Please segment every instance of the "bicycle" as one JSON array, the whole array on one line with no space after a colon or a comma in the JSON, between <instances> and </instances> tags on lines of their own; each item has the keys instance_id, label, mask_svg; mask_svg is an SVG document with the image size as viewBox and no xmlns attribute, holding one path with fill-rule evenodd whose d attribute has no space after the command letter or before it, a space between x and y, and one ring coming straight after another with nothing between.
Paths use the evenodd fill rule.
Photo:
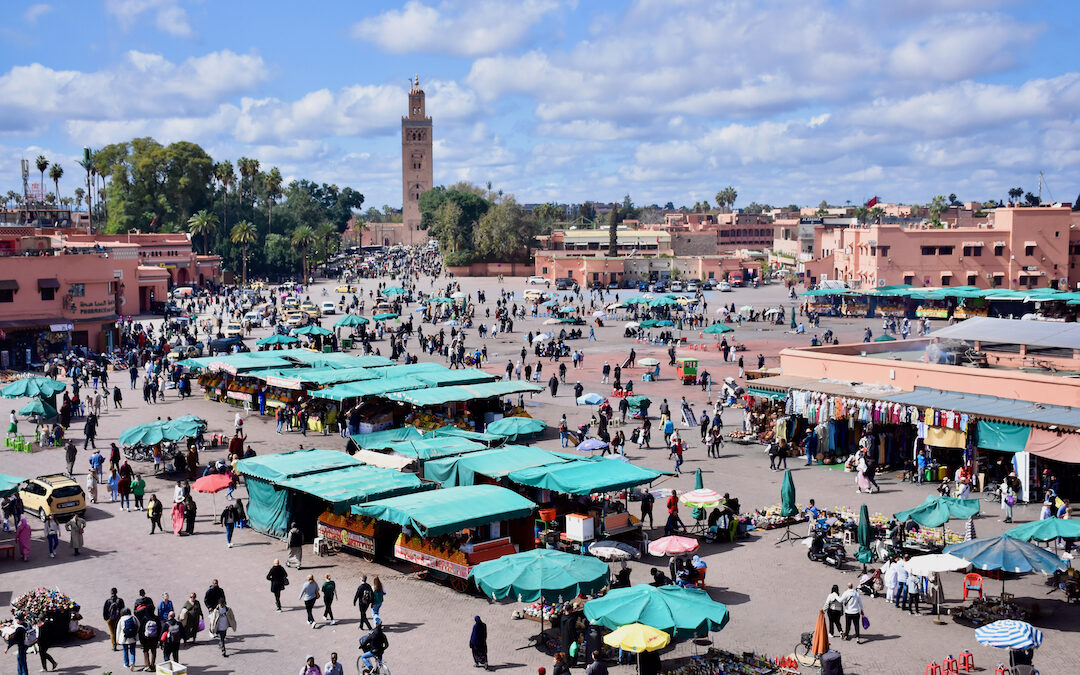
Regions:
<instances>
[{"instance_id":1,"label":"bicycle","mask_svg":"<svg viewBox=\"0 0 1080 675\"><path fill-rule=\"evenodd\" d=\"M357 671L359 675L391 675L391 672L385 661L382 657L373 657L376 662L375 668L369 668L363 664L362 655L357 658L356 664L357 666Z\"/></svg>"},{"instance_id":2,"label":"bicycle","mask_svg":"<svg viewBox=\"0 0 1080 675\"><path fill-rule=\"evenodd\" d=\"M799 643L795 646L794 651L795 656L802 664L807 660L812 660L809 664L811 667L820 665L820 655L812 653L813 645L813 632L802 633Z\"/></svg>"}]
</instances>

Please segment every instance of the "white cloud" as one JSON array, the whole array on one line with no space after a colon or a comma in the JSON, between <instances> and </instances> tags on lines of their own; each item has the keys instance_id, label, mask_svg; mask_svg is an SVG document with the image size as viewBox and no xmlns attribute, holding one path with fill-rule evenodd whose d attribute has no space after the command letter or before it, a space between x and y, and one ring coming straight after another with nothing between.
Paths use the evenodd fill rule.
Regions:
<instances>
[{"instance_id":1,"label":"white cloud","mask_svg":"<svg viewBox=\"0 0 1080 675\"><path fill-rule=\"evenodd\" d=\"M908 38L893 48L889 57L889 67L894 74L904 79L940 81L956 81L1006 69L1014 65L1015 59L1014 48L1028 44L1041 33L1041 27L1018 24L1013 20L1001 15L975 14L935 18L918 27Z\"/></svg>"},{"instance_id":2,"label":"white cloud","mask_svg":"<svg viewBox=\"0 0 1080 675\"><path fill-rule=\"evenodd\" d=\"M39 63L15 67L0 76L0 131L25 128L54 119L79 120L119 120L211 113L219 101L252 89L267 77L267 70L261 57L254 54L244 55L225 50L190 58L176 65L160 55L133 51L126 53L122 61L110 69L92 72L53 69Z\"/></svg>"},{"instance_id":3,"label":"white cloud","mask_svg":"<svg viewBox=\"0 0 1080 675\"><path fill-rule=\"evenodd\" d=\"M353 37L370 41L389 53L445 53L461 56L473 56L494 53L519 44L537 22L560 6L556 0L521 0L509 3L492 0L481 0L477 2L445 2L436 7L427 5L417 0L412 0L399 10L390 10L376 16L365 19L353 25L351 31Z\"/></svg>"},{"instance_id":4,"label":"white cloud","mask_svg":"<svg viewBox=\"0 0 1080 675\"><path fill-rule=\"evenodd\" d=\"M52 11L52 6L44 3L37 3L29 6L23 13L23 17L26 22L31 24L35 23L42 16Z\"/></svg>"},{"instance_id":5,"label":"white cloud","mask_svg":"<svg viewBox=\"0 0 1080 675\"><path fill-rule=\"evenodd\" d=\"M161 30L177 37L192 37L193 33L186 12L178 0L106 0L105 6L107 12L114 16L125 30L129 30L143 13L153 13L155 26Z\"/></svg>"}]
</instances>

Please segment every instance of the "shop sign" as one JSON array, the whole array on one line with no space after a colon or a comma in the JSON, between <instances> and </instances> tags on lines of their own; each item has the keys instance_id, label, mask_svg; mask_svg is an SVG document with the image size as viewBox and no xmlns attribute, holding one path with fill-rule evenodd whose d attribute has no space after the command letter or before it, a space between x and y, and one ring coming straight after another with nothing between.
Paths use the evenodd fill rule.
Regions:
<instances>
[{"instance_id":1,"label":"shop sign","mask_svg":"<svg viewBox=\"0 0 1080 675\"><path fill-rule=\"evenodd\" d=\"M253 396L249 393L229 390L227 396L227 397L235 400L244 401L251 401Z\"/></svg>"},{"instance_id":2,"label":"shop sign","mask_svg":"<svg viewBox=\"0 0 1080 675\"><path fill-rule=\"evenodd\" d=\"M76 306L78 314L83 315L94 315L111 314L115 313L115 301L111 299L107 300L93 301L87 301L79 300Z\"/></svg>"},{"instance_id":3,"label":"shop sign","mask_svg":"<svg viewBox=\"0 0 1080 675\"><path fill-rule=\"evenodd\" d=\"M338 542L344 546L366 553L374 555L375 551L375 544L374 539L347 529L327 524L320 520L317 523L317 535L331 541Z\"/></svg>"},{"instance_id":4,"label":"shop sign","mask_svg":"<svg viewBox=\"0 0 1080 675\"><path fill-rule=\"evenodd\" d=\"M50 324L49 328L51 332L64 332L73 330L73 324L68 323L66 324Z\"/></svg>"},{"instance_id":5,"label":"shop sign","mask_svg":"<svg viewBox=\"0 0 1080 675\"><path fill-rule=\"evenodd\" d=\"M395 557L419 565L440 571L459 578L468 579L470 567L395 544L394 550Z\"/></svg>"}]
</instances>

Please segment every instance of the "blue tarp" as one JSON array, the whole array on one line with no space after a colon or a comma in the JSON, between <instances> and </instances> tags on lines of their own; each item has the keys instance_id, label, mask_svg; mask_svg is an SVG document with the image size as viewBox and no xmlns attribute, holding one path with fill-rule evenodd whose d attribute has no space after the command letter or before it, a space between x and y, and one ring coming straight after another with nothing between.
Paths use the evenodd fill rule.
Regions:
<instances>
[{"instance_id":1,"label":"blue tarp","mask_svg":"<svg viewBox=\"0 0 1080 675\"><path fill-rule=\"evenodd\" d=\"M979 448L1015 453L1024 451L1031 431L1031 427L1006 424L992 421L979 420L977 424L977 444Z\"/></svg>"}]
</instances>

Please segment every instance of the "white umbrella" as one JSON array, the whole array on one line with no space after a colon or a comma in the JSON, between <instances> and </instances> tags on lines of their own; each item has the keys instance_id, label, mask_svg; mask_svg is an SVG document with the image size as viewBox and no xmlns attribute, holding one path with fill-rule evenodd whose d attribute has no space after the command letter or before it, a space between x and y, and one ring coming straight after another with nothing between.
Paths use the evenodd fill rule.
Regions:
<instances>
[{"instance_id":1,"label":"white umbrella","mask_svg":"<svg viewBox=\"0 0 1080 675\"><path fill-rule=\"evenodd\" d=\"M747 313L752 312L754 308L750 305L746 305L741 307L738 310L739 313Z\"/></svg>"},{"instance_id":2,"label":"white umbrella","mask_svg":"<svg viewBox=\"0 0 1080 675\"><path fill-rule=\"evenodd\" d=\"M615 303L609 304L606 308L607 310L611 310L611 311L624 308L625 306L624 304L620 302L621 303Z\"/></svg>"},{"instance_id":3,"label":"white umbrella","mask_svg":"<svg viewBox=\"0 0 1080 675\"><path fill-rule=\"evenodd\" d=\"M563 323L560 319L556 318L549 318L551 319L547 319L542 323L545 325L555 325Z\"/></svg>"},{"instance_id":4,"label":"white umbrella","mask_svg":"<svg viewBox=\"0 0 1080 675\"><path fill-rule=\"evenodd\" d=\"M769 308L762 313L765 315L772 315L779 314L782 310L778 308Z\"/></svg>"},{"instance_id":5,"label":"white umbrella","mask_svg":"<svg viewBox=\"0 0 1080 675\"><path fill-rule=\"evenodd\" d=\"M605 319L607 314L603 311L596 311L591 315L595 318Z\"/></svg>"},{"instance_id":6,"label":"white umbrella","mask_svg":"<svg viewBox=\"0 0 1080 675\"><path fill-rule=\"evenodd\" d=\"M459 291L453 293L450 297L453 299L461 299L466 297L466 293Z\"/></svg>"},{"instance_id":7,"label":"white umbrella","mask_svg":"<svg viewBox=\"0 0 1080 675\"><path fill-rule=\"evenodd\" d=\"M636 329L640 327L640 323L634 321L630 321L625 324L625 328L628 329Z\"/></svg>"},{"instance_id":8,"label":"white umbrella","mask_svg":"<svg viewBox=\"0 0 1080 675\"><path fill-rule=\"evenodd\" d=\"M552 337L548 334L542 333L541 334L535 335L533 339L534 343L550 339Z\"/></svg>"},{"instance_id":9,"label":"white umbrella","mask_svg":"<svg viewBox=\"0 0 1080 675\"><path fill-rule=\"evenodd\" d=\"M638 550L631 546L625 543L608 540L605 540L592 543L587 549L590 554L602 560L609 561L620 561L632 559L638 557Z\"/></svg>"},{"instance_id":10,"label":"white umbrella","mask_svg":"<svg viewBox=\"0 0 1080 675\"><path fill-rule=\"evenodd\" d=\"M913 557L904 564L909 573L913 573L922 577L929 577L933 574L966 569L970 566L970 562L957 556L941 553L943 554L930 554Z\"/></svg>"}]
</instances>

